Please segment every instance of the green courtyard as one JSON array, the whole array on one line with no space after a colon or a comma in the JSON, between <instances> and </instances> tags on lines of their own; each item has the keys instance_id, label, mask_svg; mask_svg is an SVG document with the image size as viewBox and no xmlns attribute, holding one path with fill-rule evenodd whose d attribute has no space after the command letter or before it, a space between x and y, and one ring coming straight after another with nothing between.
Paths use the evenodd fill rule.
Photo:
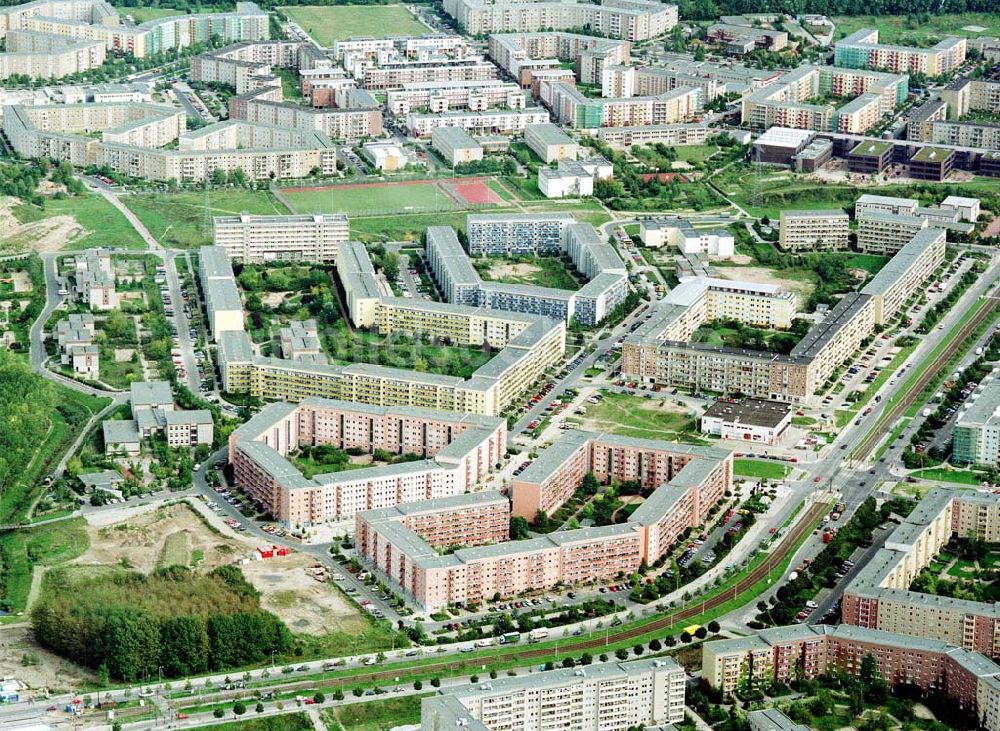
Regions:
<instances>
[{"instance_id":1,"label":"green courtyard","mask_svg":"<svg viewBox=\"0 0 1000 731\"><path fill-rule=\"evenodd\" d=\"M308 5L279 7L278 10L300 26L321 46L330 47L335 41L357 36L417 36L429 33L428 27L419 22L402 4L386 5L312 6Z\"/></svg>"}]
</instances>

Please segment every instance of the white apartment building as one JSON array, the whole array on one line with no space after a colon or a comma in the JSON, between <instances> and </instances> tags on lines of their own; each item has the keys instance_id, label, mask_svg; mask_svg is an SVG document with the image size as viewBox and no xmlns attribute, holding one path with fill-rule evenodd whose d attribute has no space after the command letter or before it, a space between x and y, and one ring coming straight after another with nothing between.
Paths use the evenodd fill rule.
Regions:
<instances>
[{"instance_id":1,"label":"white apartment building","mask_svg":"<svg viewBox=\"0 0 1000 731\"><path fill-rule=\"evenodd\" d=\"M242 301L235 282L235 277L225 249L218 246L206 246L199 249L200 280L203 297L208 315L208 326L214 340L218 341L220 334L229 331L242 331L244 326Z\"/></svg>"},{"instance_id":2,"label":"white apartment building","mask_svg":"<svg viewBox=\"0 0 1000 731\"><path fill-rule=\"evenodd\" d=\"M783 251L843 250L848 248L849 228L850 223L848 214L842 210L807 210L781 211L779 226L779 246Z\"/></svg>"},{"instance_id":3,"label":"white apartment building","mask_svg":"<svg viewBox=\"0 0 1000 731\"><path fill-rule=\"evenodd\" d=\"M561 160L557 168L543 167L538 168L537 181L540 191L548 198L592 196L594 192L594 183L598 180L606 180L613 177L613 165L602 157L597 156L586 160Z\"/></svg>"},{"instance_id":4,"label":"white apartment building","mask_svg":"<svg viewBox=\"0 0 1000 731\"><path fill-rule=\"evenodd\" d=\"M918 216L874 211L857 215L857 244L859 249L866 253L889 255L895 254L920 231L928 228L928 219Z\"/></svg>"},{"instance_id":5,"label":"white apartment building","mask_svg":"<svg viewBox=\"0 0 1000 731\"><path fill-rule=\"evenodd\" d=\"M285 215L253 215L245 213L238 216L218 216L213 218L214 245L223 249L232 261L247 263L263 263L273 261L300 261L316 263L333 263L336 259L338 247L349 239L349 223L346 215L339 214Z\"/></svg>"},{"instance_id":6,"label":"white apartment building","mask_svg":"<svg viewBox=\"0 0 1000 731\"><path fill-rule=\"evenodd\" d=\"M682 254L701 254L723 258L731 258L735 250L735 237L729 230L724 228L707 230L694 228L689 220L672 217L659 217L641 220L640 225L640 239L645 246L652 248L660 248L666 245L675 246Z\"/></svg>"},{"instance_id":7,"label":"white apartment building","mask_svg":"<svg viewBox=\"0 0 1000 731\"><path fill-rule=\"evenodd\" d=\"M523 109L494 109L479 111L457 111L438 114L426 113L410 113L406 118L406 126L412 136L426 137L432 134L433 130L440 127L458 127L472 134L484 135L489 134L522 134L528 125L544 123L549 121L549 112L539 107L530 107Z\"/></svg>"},{"instance_id":8,"label":"white apartment building","mask_svg":"<svg viewBox=\"0 0 1000 731\"><path fill-rule=\"evenodd\" d=\"M471 731L536 731L540 729L559 729L563 731L618 731L657 724L679 723L684 720L685 674L683 668L669 657L627 662L610 662L514 677L500 678L449 689L424 700L421 711L421 731L436 731L447 728Z\"/></svg>"}]
</instances>

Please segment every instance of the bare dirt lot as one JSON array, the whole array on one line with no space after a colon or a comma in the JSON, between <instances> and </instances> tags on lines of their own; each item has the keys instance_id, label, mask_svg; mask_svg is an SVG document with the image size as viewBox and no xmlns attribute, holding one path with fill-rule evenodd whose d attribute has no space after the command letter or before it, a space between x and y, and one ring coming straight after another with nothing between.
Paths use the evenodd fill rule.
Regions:
<instances>
[{"instance_id":1,"label":"bare dirt lot","mask_svg":"<svg viewBox=\"0 0 1000 731\"><path fill-rule=\"evenodd\" d=\"M96 679L91 673L39 647L35 642L29 624L25 623L0 627L0 676L14 678L33 689L47 688L51 691L66 691L79 687L82 681Z\"/></svg>"},{"instance_id":2,"label":"bare dirt lot","mask_svg":"<svg viewBox=\"0 0 1000 731\"><path fill-rule=\"evenodd\" d=\"M196 501L197 510L186 503L151 509L127 516L120 514L108 521L102 514L102 525L89 525L91 548L74 563L116 565L125 557L134 569L148 573L160 565L186 563L197 566L198 570L207 570L248 557L259 543L235 534L213 514ZM261 593L262 606L276 614L295 632L323 635L333 631L360 632L367 626L355 606L331 583L317 581L303 570L314 564L316 559L302 553L293 553L289 556L249 562L241 566L245 576ZM206 521L219 528L218 534Z\"/></svg>"},{"instance_id":3,"label":"bare dirt lot","mask_svg":"<svg viewBox=\"0 0 1000 731\"><path fill-rule=\"evenodd\" d=\"M774 270L764 267L739 266L741 267L717 267L717 276L724 279L754 282L764 284L772 284L778 286L783 290L794 292L804 298L812 293L814 286L811 282L800 280L777 277Z\"/></svg>"},{"instance_id":4,"label":"bare dirt lot","mask_svg":"<svg viewBox=\"0 0 1000 731\"><path fill-rule=\"evenodd\" d=\"M288 556L252 562L242 567L244 574L262 593L262 606L280 617L293 632L322 636L334 631L350 633L360 633L366 629L366 624L357 611L331 583L318 581L303 570L315 563L315 559L301 553L294 553Z\"/></svg>"},{"instance_id":5,"label":"bare dirt lot","mask_svg":"<svg viewBox=\"0 0 1000 731\"><path fill-rule=\"evenodd\" d=\"M21 201L12 197L0 198L0 254L5 255L31 250L43 253L59 250L75 238L89 232L70 216L56 216L33 222L22 224L14 215L11 209Z\"/></svg>"},{"instance_id":6,"label":"bare dirt lot","mask_svg":"<svg viewBox=\"0 0 1000 731\"><path fill-rule=\"evenodd\" d=\"M492 279L523 278L527 278L541 271L541 267L528 263L498 263L490 266L490 274Z\"/></svg>"},{"instance_id":7,"label":"bare dirt lot","mask_svg":"<svg viewBox=\"0 0 1000 731\"><path fill-rule=\"evenodd\" d=\"M76 564L118 565L124 557L130 566L136 570L147 573L155 569L163 559L175 559L179 554L177 544L181 542L180 537L186 534L186 544L189 564L192 556L200 557L199 567L209 569L232 562L249 554L253 547L251 543L221 536L212 531L186 503L152 509L112 524L90 524L88 528L91 544L90 549L76 560Z\"/></svg>"}]
</instances>

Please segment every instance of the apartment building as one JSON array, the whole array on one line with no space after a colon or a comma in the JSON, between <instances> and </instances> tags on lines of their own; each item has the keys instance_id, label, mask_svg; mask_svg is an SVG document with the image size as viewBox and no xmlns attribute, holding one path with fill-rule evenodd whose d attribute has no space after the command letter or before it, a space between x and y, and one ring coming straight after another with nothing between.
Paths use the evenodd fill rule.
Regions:
<instances>
[{"instance_id":1,"label":"apartment building","mask_svg":"<svg viewBox=\"0 0 1000 731\"><path fill-rule=\"evenodd\" d=\"M359 512L430 499L461 496L488 475L506 454L506 422L501 419L441 410L400 407L380 407L339 400L308 398L297 404L272 403L232 433L229 439L229 457L237 484L265 506L278 519L289 524L313 524L352 516ZM288 457L302 446L328 445L343 449L383 450L396 455L414 455L421 459L305 478ZM434 521L415 518L415 525L430 526ZM435 534L444 537L447 526L439 525Z\"/></svg>"},{"instance_id":2,"label":"apartment building","mask_svg":"<svg viewBox=\"0 0 1000 731\"><path fill-rule=\"evenodd\" d=\"M482 160L484 153L483 146L463 129L456 127L437 127L431 132L432 146L444 159L450 166Z\"/></svg>"},{"instance_id":3,"label":"apartment building","mask_svg":"<svg viewBox=\"0 0 1000 731\"><path fill-rule=\"evenodd\" d=\"M896 253L919 232L928 228L928 220L921 216L871 211L858 214L857 245L861 251L874 254L891 255Z\"/></svg>"},{"instance_id":4,"label":"apartment building","mask_svg":"<svg viewBox=\"0 0 1000 731\"><path fill-rule=\"evenodd\" d=\"M314 263L335 263L339 246L349 240L349 224L347 216L340 214L284 215L256 215L244 213L237 216L217 216L213 218L213 232L214 246L222 248L232 261L255 264L277 261L300 261Z\"/></svg>"},{"instance_id":5,"label":"apartment building","mask_svg":"<svg viewBox=\"0 0 1000 731\"><path fill-rule=\"evenodd\" d=\"M458 239L454 229L447 226L433 226L427 228L425 248L428 265L446 300L451 303L472 306L478 306L482 281Z\"/></svg>"},{"instance_id":6,"label":"apartment building","mask_svg":"<svg viewBox=\"0 0 1000 731\"><path fill-rule=\"evenodd\" d=\"M539 321L532 315L482 308L472 309L468 306L436 302L416 301L404 298L384 297L378 302L375 325L379 332L425 336L449 341L456 345L476 347L487 345L492 348L502 349L523 332Z\"/></svg>"},{"instance_id":7,"label":"apartment building","mask_svg":"<svg viewBox=\"0 0 1000 731\"><path fill-rule=\"evenodd\" d=\"M721 47L724 53L731 55L744 55L758 49L777 52L788 47L788 32L747 25L739 25L727 23L716 23L708 28L706 40Z\"/></svg>"},{"instance_id":8,"label":"apartment building","mask_svg":"<svg viewBox=\"0 0 1000 731\"><path fill-rule=\"evenodd\" d=\"M626 731L631 728L672 729L671 723L680 723L684 719L685 679L683 668L670 658L652 659L598 664L486 681L482 684L445 690L422 701L420 731L435 731L445 728L462 728L468 731L532 731L537 728L559 728L568 731L587 731L598 728L608 731Z\"/></svg>"},{"instance_id":9,"label":"apartment building","mask_svg":"<svg viewBox=\"0 0 1000 731\"><path fill-rule=\"evenodd\" d=\"M549 122L549 112L539 107L528 107L521 109L489 109L477 111L472 110L436 113L418 113L412 112L406 116L406 126L411 136L426 137L431 135L435 129L442 127L456 127L476 135L487 135L498 134L509 135L522 134L527 126Z\"/></svg>"},{"instance_id":10,"label":"apartment building","mask_svg":"<svg viewBox=\"0 0 1000 731\"><path fill-rule=\"evenodd\" d=\"M706 143L711 133L707 123L679 123L673 124L618 127L613 128L603 127L595 131L596 139L614 148L627 149L634 145L644 146L659 143L669 146L701 145Z\"/></svg>"},{"instance_id":11,"label":"apartment building","mask_svg":"<svg viewBox=\"0 0 1000 731\"><path fill-rule=\"evenodd\" d=\"M587 159L560 161L556 168L540 167L537 174L537 182L539 189L546 198L593 196L595 183L600 180L612 179L614 169L612 163L599 155Z\"/></svg>"},{"instance_id":12,"label":"apartment building","mask_svg":"<svg viewBox=\"0 0 1000 731\"><path fill-rule=\"evenodd\" d=\"M703 646L702 676L710 686L729 696L752 683L789 682L798 678L809 679L834 672L857 676L866 657L874 658L880 676L891 687L901 684L915 686L926 692L943 692L975 724L995 731L1000 725L996 710L1000 667L983 655L949 643L843 624L836 627L824 625L796 625L766 629L747 637L706 642Z\"/></svg>"},{"instance_id":13,"label":"apartment building","mask_svg":"<svg viewBox=\"0 0 1000 731\"><path fill-rule=\"evenodd\" d=\"M936 488L928 493L888 538L885 545L857 575L845 590L842 605L843 623L888 632L896 632L948 643L995 658L1000 656L1000 617L994 604L920 593L908 590L919 571L928 566L953 535L969 536L994 542L1000 535L1000 496L990 493Z\"/></svg>"},{"instance_id":14,"label":"apartment building","mask_svg":"<svg viewBox=\"0 0 1000 731\"><path fill-rule=\"evenodd\" d=\"M486 2L482 0L445 0L444 10L466 34L475 36L502 33L531 33L545 30L564 31L587 27L597 35L631 41L648 40L668 32L678 23L678 6L647 0L601 0L600 5L575 1L555 2L548 0L506 0L502 2Z\"/></svg>"},{"instance_id":15,"label":"apartment building","mask_svg":"<svg viewBox=\"0 0 1000 731\"><path fill-rule=\"evenodd\" d=\"M728 229L695 229L689 220L676 217L655 217L640 220L639 238L645 246L652 248L660 248L667 245L677 248L682 254L701 254L722 258L732 258L735 248L735 237Z\"/></svg>"},{"instance_id":16,"label":"apartment building","mask_svg":"<svg viewBox=\"0 0 1000 731\"><path fill-rule=\"evenodd\" d=\"M526 126L524 133L524 143L547 164L558 161L569 160L576 160L580 153L580 146L556 125L549 123Z\"/></svg>"},{"instance_id":17,"label":"apartment building","mask_svg":"<svg viewBox=\"0 0 1000 731\"><path fill-rule=\"evenodd\" d=\"M214 423L211 412L207 410L179 410L175 408L170 384L165 381L132 382L130 389L131 420L107 420L102 424L106 454L110 456L128 455L133 456L139 453L142 440L161 434L170 448L193 447L203 444L212 445L214 438Z\"/></svg>"},{"instance_id":18,"label":"apartment building","mask_svg":"<svg viewBox=\"0 0 1000 731\"><path fill-rule=\"evenodd\" d=\"M3 131L12 147L22 156L31 159L46 157L59 161L68 161L76 167L105 166L127 176L160 181L203 180L217 170L225 172L241 170L249 180L306 177L313 169L325 174L335 173L336 151L328 139L315 132L301 132L274 126L232 121L219 122L194 131L184 132L184 112L176 108L150 104L119 103L11 106L3 116ZM175 150L161 147L176 141Z\"/></svg>"},{"instance_id":19,"label":"apartment building","mask_svg":"<svg viewBox=\"0 0 1000 731\"><path fill-rule=\"evenodd\" d=\"M347 142L353 142L383 135L383 122L380 104L369 91L346 85L338 85L325 100L329 103L320 108L284 101L281 84L274 86L267 86L229 98L229 119L307 132L318 132L330 138Z\"/></svg>"},{"instance_id":20,"label":"apartment building","mask_svg":"<svg viewBox=\"0 0 1000 731\"><path fill-rule=\"evenodd\" d=\"M242 331L244 327L242 300L236 285L235 278L226 250L218 245L199 249L199 268L202 296L208 317L208 326L213 339L217 341L221 333L229 331Z\"/></svg>"},{"instance_id":21,"label":"apartment building","mask_svg":"<svg viewBox=\"0 0 1000 731\"><path fill-rule=\"evenodd\" d=\"M565 348L565 323L539 317L536 322L508 340L505 347L467 379L360 363L344 366L255 356L245 332L224 332L219 340L218 355L222 383L226 390L247 393L263 399L297 401L310 397L338 398L368 404L389 406L402 405L493 415L502 413L539 379L562 360ZM427 317L421 325L432 324L437 332L446 332L443 322ZM474 308L465 308L470 317L482 317L484 313ZM392 306L391 300L387 299L384 306Z\"/></svg>"},{"instance_id":22,"label":"apartment building","mask_svg":"<svg viewBox=\"0 0 1000 731\"><path fill-rule=\"evenodd\" d=\"M116 290L113 262L110 253L99 249L91 249L82 252L74 258L74 273L75 291L81 303L95 312L119 308L119 296Z\"/></svg>"},{"instance_id":23,"label":"apartment building","mask_svg":"<svg viewBox=\"0 0 1000 731\"><path fill-rule=\"evenodd\" d=\"M451 229L439 227L427 230L427 249L431 273L450 302L553 318L568 321L572 318L584 325L597 325L628 297L627 273L620 258L611 246L604 242L590 224L576 224L574 217L560 214L510 215L469 215L467 225L470 251L474 254L496 255L502 253L548 255L568 254L576 267L590 281L577 291L537 286L482 281Z\"/></svg>"},{"instance_id":24,"label":"apartment building","mask_svg":"<svg viewBox=\"0 0 1000 731\"><path fill-rule=\"evenodd\" d=\"M1000 385L994 375L989 375L976 390L976 399L961 409L952 429L953 443L953 461L963 464L996 466L1000 461Z\"/></svg>"},{"instance_id":25,"label":"apartment building","mask_svg":"<svg viewBox=\"0 0 1000 731\"><path fill-rule=\"evenodd\" d=\"M835 44L835 66L859 69L882 69L895 73L907 73L916 72L931 77L941 76L959 68L966 58L967 39L949 36L930 48L917 48L878 44L879 30L867 28L852 33Z\"/></svg>"},{"instance_id":26,"label":"apartment building","mask_svg":"<svg viewBox=\"0 0 1000 731\"><path fill-rule=\"evenodd\" d=\"M858 134L863 134L877 124L883 117L905 101L908 94L908 75L901 73L894 74L845 68L807 65L786 73L774 83L758 89L742 100L742 122L757 128L781 127ZM854 97L840 108L828 103L814 103L810 100L823 96Z\"/></svg>"},{"instance_id":27,"label":"apartment building","mask_svg":"<svg viewBox=\"0 0 1000 731\"><path fill-rule=\"evenodd\" d=\"M627 127L672 124L691 121L702 109L706 98L700 88L680 87L662 94L624 98L594 98L586 96L576 86L560 81L543 81L540 86L540 99L552 109L553 117L559 122L578 129L588 129L604 127Z\"/></svg>"},{"instance_id":28,"label":"apartment building","mask_svg":"<svg viewBox=\"0 0 1000 731\"><path fill-rule=\"evenodd\" d=\"M238 95L262 88L280 86L281 80L274 72L275 67L297 70L320 68L329 69L331 63L313 43L280 39L255 42L244 42L211 51L192 58L190 72L192 80L210 83L221 83L233 87Z\"/></svg>"},{"instance_id":29,"label":"apartment building","mask_svg":"<svg viewBox=\"0 0 1000 731\"><path fill-rule=\"evenodd\" d=\"M10 30L5 34L6 52L0 53L0 80L5 80L13 76L26 76L35 79L57 79L65 76L86 72L101 66L106 61L106 47L103 42L94 40L77 40L61 35L25 30Z\"/></svg>"},{"instance_id":30,"label":"apartment building","mask_svg":"<svg viewBox=\"0 0 1000 731\"><path fill-rule=\"evenodd\" d=\"M495 79L478 81L453 80L441 81L429 81L403 84L401 88L389 90L386 94L386 106L392 115L404 116L412 111L426 110L435 113L467 109L477 111L498 107L514 109L527 107L527 94L516 84Z\"/></svg>"},{"instance_id":31,"label":"apartment building","mask_svg":"<svg viewBox=\"0 0 1000 731\"><path fill-rule=\"evenodd\" d=\"M489 57L524 88L532 87L538 75L561 68L563 62L572 62L581 82L589 84L600 83L603 71L606 67L629 63L631 44L627 42L573 33L549 31L530 33L498 33L489 35Z\"/></svg>"},{"instance_id":32,"label":"apartment building","mask_svg":"<svg viewBox=\"0 0 1000 731\"><path fill-rule=\"evenodd\" d=\"M908 300L920 291L923 283L936 277L944 262L946 243L945 230L934 228L919 230L866 285L860 292L873 298L875 324L879 326L888 324L903 308Z\"/></svg>"},{"instance_id":33,"label":"apartment building","mask_svg":"<svg viewBox=\"0 0 1000 731\"><path fill-rule=\"evenodd\" d=\"M375 324L378 301L383 296L389 294L388 289L380 285L367 251L362 243L354 241L347 241L338 246L336 258L337 273L345 293L349 316L354 326L370 328Z\"/></svg>"},{"instance_id":34,"label":"apartment building","mask_svg":"<svg viewBox=\"0 0 1000 731\"><path fill-rule=\"evenodd\" d=\"M568 226L575 224L577 220L570 214L545 213L541 214L470 214L467 218L467 231L469 254L475 256L520 255L524 254L545 255L558 255L562 250L564 232Z\"/></svg>"},{"instance_id":35,"label":"apartment building","mask_svg":"<svg viewBox=\"0 0 1000 731\"><path fill-rule=\"evenodd\" d=\"M780 214L779 227L779 246L783 251L844 250L848 248L850 219L847 213L841 210L803 210L787 211L783 210Z\"/></svg>"},{"instance_id":36,"label":"apartment building","mask_svg":"<svg viewBox=\"0 0 1000 731\"><path fill-rule=\"evenodd\" d=\"M434 534L426 535L423 528L392 512L359 513L356 518L357 545L364 562L420 607L431 612L450 603L478 603L499 593L503 598L532 590L545 590L557 584L591 583L635 570L643 560L650 564L661 556L684 530L699 523L732 483L731 455L728 451L572 431L545 450L513 486L515 516L529 510L532 517L544 505L558 506L549 496L578 488L586 472L593 472L601 481L636 479L655 491L625 524L557 532L541 538L519 541L497 539L504 526L492 523L500 496L493 492L466 498L460 507L449 502L439 508L420 503L400 509L405 515L415 511L440 512L433 525L446 525L449 539L471 538L474 543L461 542L462 548L442 555ZM503 522L509 521L510 505L503 499ZM491 511L485 520L479 507Z\"/></svg>"},{"instance_id":37,"label":"apartment building","mask_svg":"<svg viewBox=\"0 0 1000 731\"><path fill-rule=\"evenodd\" d=\"M250 41L266 39L270 33L268 15L253 2L236 2L234 12L211 13L169 16L136 24L124 21L115 8L103 0L35 0L37 1L0 9L0 37L5 37L13 31L29 31L87 42L100 42L107 50L128 53L140 58L156 53L182 49L216 36L225 41ZM45 48L37 48L38 53L45 53Z\"/></svg>"}]
</instances>

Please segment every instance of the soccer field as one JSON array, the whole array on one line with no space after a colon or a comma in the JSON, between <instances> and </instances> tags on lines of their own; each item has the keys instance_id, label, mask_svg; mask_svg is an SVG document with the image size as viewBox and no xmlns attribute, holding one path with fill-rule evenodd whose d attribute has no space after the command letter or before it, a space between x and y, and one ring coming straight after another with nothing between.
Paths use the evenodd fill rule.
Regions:
<instances>
[{"instance_id":1,"label":"soccer field","mask_svg":"<svg viewBox=\"0 0 1000 731\"><path fill-rule=\"evenodd\" d=\"M285 189L280 194L297 213L344 213L348 215L378 215L399 213L455 210L458 206L433 182L412 184L378 185L345 185L314 189Z\"/></svg>"},{"instance_id":2,"label":"soccer field","mask_svg":"<svg viewBox=\"0 0 1000 731\"><path fill-rule=\"evenodd\" d=\"M307 6L285 6L277 8L305 30L316 42L325 47L331 46L334 41L365 35L380 37L388 35L399 36L416 36L431 32L402 5L386 5L370 6L356 5L334 6Z\"/></svg>"}]
</instances>

